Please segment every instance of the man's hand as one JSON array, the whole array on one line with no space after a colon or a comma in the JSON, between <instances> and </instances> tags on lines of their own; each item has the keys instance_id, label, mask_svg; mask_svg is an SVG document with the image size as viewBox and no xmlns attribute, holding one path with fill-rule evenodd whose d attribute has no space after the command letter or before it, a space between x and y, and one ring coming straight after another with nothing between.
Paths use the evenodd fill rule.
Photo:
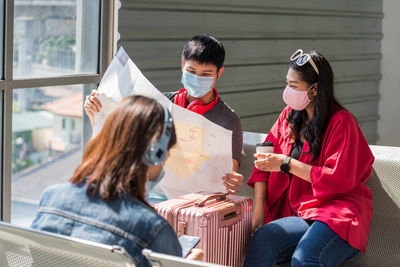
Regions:
<instances>
[{"instance_id":1,"label":"man's hand","mask_svg":"<svg viewBox=\"0 0 400 267\"><path fill-rule=\"evenodd\" d=\"M233 173L228 173L224 176L222 178L224 182L224 184L228 193L234 194L240 189L243 184L243 179L244 181L243 175L240 174L233 171L231 172Z\"/></svg>"},{"instance_id":2,"label":"man's hand","mask_svg":"<svg viewBox=\"0 0 400 267\"><path fill-rule=\"evenodd\" d=\"M92 90L91 94L87 96L84 104L84 108L85 112L88 116L91 122L93 128L94 124L94 112L99 112L102 107L101 103L100 102L96 97L96 95L100 95L99 94L97 90Z\"/></svg>"}]
</instances>

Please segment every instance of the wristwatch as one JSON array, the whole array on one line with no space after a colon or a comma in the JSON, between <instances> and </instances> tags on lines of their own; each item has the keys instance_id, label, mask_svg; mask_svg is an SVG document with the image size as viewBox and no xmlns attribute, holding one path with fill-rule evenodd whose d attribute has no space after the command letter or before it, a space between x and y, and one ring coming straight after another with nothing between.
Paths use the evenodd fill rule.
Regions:
<instances>
[{"instance_id":1,"label":"wristwatch","mask_svg":"<svg viewBox=\"0 0 400 267\"><path fill-rule=\"evenodd\" d=\"M289 167L289 163L292 158L289 156L287 156L284 160L280 166L281 171L286 174L289 174L290 169Z\"/></svg>"}]
</instances>

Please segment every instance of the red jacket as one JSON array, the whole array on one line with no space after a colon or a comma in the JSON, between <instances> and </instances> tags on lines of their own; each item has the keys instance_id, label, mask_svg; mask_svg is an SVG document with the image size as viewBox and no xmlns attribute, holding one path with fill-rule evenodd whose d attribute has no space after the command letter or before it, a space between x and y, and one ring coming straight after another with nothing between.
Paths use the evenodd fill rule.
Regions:
<instances>
[{"instance_id":1,"label":"red jacket","mask_svg":"<svg viewBox=\"0 0 400 267\"><path fill-rule=\"evenodd\" d=\"M290 184L289 176L281 172L264 172L255 168L248 182L253 188L256 181L267 181L267 188L265 208L265 223L276 219L296 214L302 218L324 222L335 232L352 246L365 253L369 233L370 223L372 216L372 194L365 184L371 174L374 157L357 123L351 114L345 110L339 110L332 117L323 138L322 150L318 158L310 163L313 154L305 154L309 149L309 144L305 141L299 161L312 165L311 174L311 183L293 175L292 183ZM289 155L293 146L289 124L286 118L292 108L286 107L282 112L269 133L266 140L274 143L274 153Z\"/></svg>"}]
</instances>

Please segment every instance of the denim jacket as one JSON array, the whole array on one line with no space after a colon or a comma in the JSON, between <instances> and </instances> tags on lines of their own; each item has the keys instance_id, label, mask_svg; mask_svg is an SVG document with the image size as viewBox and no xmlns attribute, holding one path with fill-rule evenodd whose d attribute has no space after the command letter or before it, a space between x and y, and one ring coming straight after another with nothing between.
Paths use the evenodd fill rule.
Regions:
<instances>
[{"instance_id":1,"label":"denim jacket","mask_svg":"<svg viewBox=\"0 0 400 267\"><path fill-rule=\"evenodd\" d=\"M134 260L137 266L149 266L148 261L142 256L141 251L145 247L157 252L178 256L182 256L182 250L174 231L167 221L156 213L153 209L149 207L139 200L129 196L116 199L106 203L98 196L86 195L86 183L80 186L75 185L71 183L55 185L46 188L41 197L38 213L32 224L32 228L43 230L55 233L111 245L116 245L124 247Z\"/></svg>"}]
</instances>

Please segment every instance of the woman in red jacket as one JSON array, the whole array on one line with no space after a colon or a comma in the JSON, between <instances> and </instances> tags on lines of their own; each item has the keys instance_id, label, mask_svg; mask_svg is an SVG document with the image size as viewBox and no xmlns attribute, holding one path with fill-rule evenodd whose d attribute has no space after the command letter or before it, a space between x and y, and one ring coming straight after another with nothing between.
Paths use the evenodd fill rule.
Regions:
<instances>
[{"instance_id":1,"label":"woman in red jacket","mask_svg":"<svg viewBox=\"0 0 400 267\"><path fill-rule=\"evenodd\" d=\"M273 266L277 263L291 261L292 266L337 266L361 252L365 252L372 215L372 194L365 184L371 174L374 157L354 117L338 103L333 94L333 74L330 64L323 56L315 52L305 53L300 49L292 55L286 79L287 85L283 93L283 99L287 106L282 112L270 131L265 141L271 141L274 146L274 153L256 154L255 168L247 183L255 189L255 208L252 223L254 234L248 249L244 266Z\"/></svg>"}]
</instances>

